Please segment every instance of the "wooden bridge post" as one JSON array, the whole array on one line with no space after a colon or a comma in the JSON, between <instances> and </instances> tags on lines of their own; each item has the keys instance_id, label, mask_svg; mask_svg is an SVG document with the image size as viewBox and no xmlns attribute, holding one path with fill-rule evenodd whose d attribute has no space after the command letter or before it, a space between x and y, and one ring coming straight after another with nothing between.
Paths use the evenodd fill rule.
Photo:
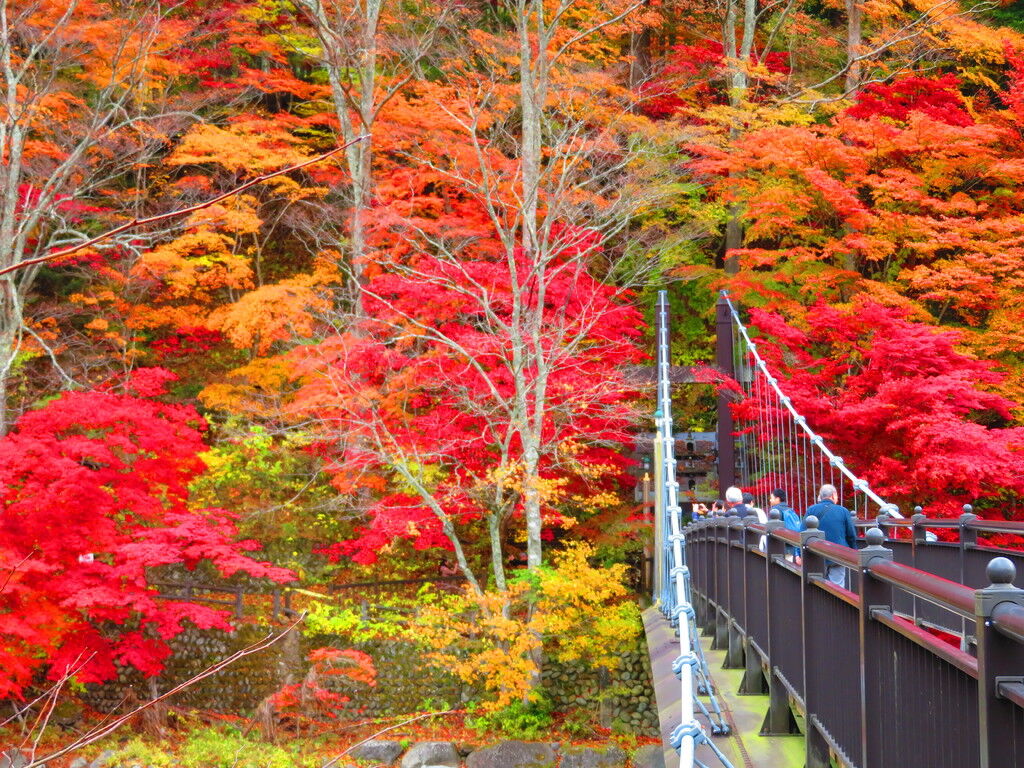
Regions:
<instances>
[{"instance_id":1,"label":"wooden bridge post","mask_svg":"<svg viewBox=\"0 0 1024 768\"><path fill-rule=\"evenodd\" d=\"M706 600L706 560L708 556L706 538L707 520L699 520L687 527L687 557L690 574L691 593L697 626L704 626L706 622L707 605Z\"/></svg>"},{"instance_id":2,"label":"wooden bridge post","mask_svg":"<svg viewBox=\"0 0 1024 768\"><path fill-rule=\"evenodd\" d=\"M714 637L719 599L717 592L716 572L718 553L719 548L716 541L719 523L718 519L709 519L706 523L706 528L704 532L706 550L704 591L705 605L704 621L702 627L705 636Z\"/></svg>"},{"instance_id":3,"label":"wooden bridge post","mask_svg":"<svg viewBox=\"0 0 1024 768\"><path fill-rule=\"evenodd\" d=\"M716 522L713 534L715 538L715 559L713 564L714 574L714 602L711 649L718 650L726 648L728 639L728 616L726 610L728 598L728 565L727 552L729 531L727 519L721 519ZM724 537L724 547L722 541L720 537Z\"/></svg>"},{"instance_id":4,"label":"wooden bridge post","mask_svg":"<svg viewBox=\"0 0 1024 768\"><path fill-rule=\"evenodd\" d=\"M803 658L804 702L806 713L806 730L805 734L806 754L805 768L831 768L830 748L818 723L815 711L815 692L816 682L813 677L815 666L809 659L814 653L832 652L833 649L822 649L814 633L819 628L812 606L812 590L819 589L813 583L811 577L824 578L826 570L824 558L810 550L807 545L812 539L825 539L824 532L817 530L818 520L812 515L804 519L808 529L801 532L802 555L803 559L801 598L801 627L803 634Z\"/></svg>"},{"instance_id":5,"label":"wooden bridge post","mask_svg":"<svg viewBox=\"0 0 1024 768\"><path fill-rule=\"evenodd\" d=\"M963 513L959 519L959 557L960 563L959 580L960 584L967 584L967 550L977 546L978 540L978 532L970 527L970 523L977 520L978 516L974 514L972 505L966 504L962 506ZM969 652L968 641L968 632L969 624L967 618L961 618L961 650Z\"/></svg>"},{"instance_id":6,"label":"wooden bridge post","mask_svg":"<svg viewBox=\"0 0 1024 768\"><path fill-rule=\"evenodd\" d=\"M743 627L742 651L744 674L739 687L739 695L761 695L767 693L759 655L753 646L752 616L766 609L764 592L759 594L751 587L752 579L751 570L762 566L758 555L753 553L759 549L761 535L752 531L750 526L758 522L756 515L751 515L744 518L743 545L743 603L742 607Z\"/></svg>"},{"instance_id":7,"label":"wooden bridge post","mask_svg":"<svg viewBox=\"0 0 1024 768\"><path fill-rule=\"evenodd\" d=\"M717 534L715 521L708 520L703 534L705 539L705 558L704 569L705 579L703 587L704 605L704 611L700 626L705 637L713 637L715 632L716 616L715 576L714 572L717 554L717 549L714 538Z\"/></svg>"},{"instance_id":8,"label":"wooden bridge post","mask_svg":"<svg viewBox=\"0 0 1024 768\"><path fill-rule=\"evenodd\" d=\"M727 604L727 635L726 656L723 668L740 669L744 667L743 654L743 634L740 623L745 620L743 614L746 586L744 575L745 555L745 523L734 516L730 521L727 531L727 550L728 576L727 581L729 592ZM737 556L737 547L741 548L741 555Z\"/></svg>"},{"instance_id":9,"label":"wooden bridge post","mask_svg":"<svg viewBox=\"0 0 1024 768\"><path fill-rule=\"evenodd\" d=\"M723 391L718 395L717 434L719 497L724 498L725 490L736 483L734 428L729 396ZM733 322L729 305L724 296L720 296L716 306L716 365L720 371L730 377L735 377L733 351Z\"/></svg>"},{"instance_id":10,"label":"wooden bridge post","mask_svg":"<svg viewBox=\"0 0 1024 768\"><path fill-rule=\"evenodd\" d=\"M1024 607L1024 589L1016 588L1013 583L1017 571L1012 561L1004 557L998 557L989 562L986 572L991 586L975 591L975 602L978 673L978 706L980 737L980 768L1009 768L1007 745L1016 727L1015 718L1019 718L1020 710L1000 692L1000 685L1014 683L1018 685L1024 682L1019 642L1000 632L993 624L993 616L1000 607Z\"/></svg>"},{"instance_id":11,"label":"wooden bridge post","mask_svg":"<svg viewBox=\"0 0 1024 768\"><path fill-rule=\"evenodd\" d=\"M860 646L861 765L867 768L877 768L885 764L885 751L887 745L883 743L884 732L873 724L877 714L884 711L881 695L881 687L884 683L885 667L888 661L884 652L884 639L888 628L872 619L872 611L876 609L890 611L893 603L893 590L891 585L871 576L867 567L876 560L893 560L894 552L884 547L885 536L879 528L870 528L865 535L867 546L859 551L860 569L860 605L859 624Z\"/></svg>"},{"instance_id":12,"label":"wooden bridge post","mask_svg":"<svg viewBox=\"0 0 1024 768\"><path fill-rule=\"evenodd\" d=\"M782 598L772 590L772 586L776 578L775 569L783 567L774 564L785 561L786 547L784 542L771 536L770 532L785 527L777 511L773 511L774 518L768 520L766 527L769 533L766 543L766 578L767 648L764 649L768 657L767 662L769 670L768 681L769 708L761 727L761 735L772 736L798 734L799 730L790 706L789 693L779 676L775 649L772 638L779 635L780 624L778 603Z\"/></svg>"}]
</instances>

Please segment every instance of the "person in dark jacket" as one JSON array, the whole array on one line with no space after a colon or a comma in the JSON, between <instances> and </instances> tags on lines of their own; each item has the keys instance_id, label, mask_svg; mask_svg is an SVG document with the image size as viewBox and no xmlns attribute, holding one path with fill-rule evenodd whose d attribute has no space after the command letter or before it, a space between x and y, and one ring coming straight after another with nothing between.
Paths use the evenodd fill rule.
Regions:
<instances>
[{"instance_id":1,"label":"person in dark jacket","mask_svg":"<svg viewBox=\"0 0 1024 768\"><path fill-rule=\"evenodd\" d=\"M818 495L819 502L808 508L800 530L806 529L806 518L814 514L818 520L818 529L825 533L825 540L852 548L856 548L856 533L852 523L849 510L837 503L837 490L832 484L823 484ZM826 561L827 578L835 584L846 587L846 569L841 565Z\"/></svg>"},{"instance_id":2,"label":"person in dark jacket","mask_svg":"<svg viewBox=\"0 0 1024 768\"><path fill-rule=\"evenodd\" d=\"M797 532L801 531L801 522L800 518L794 509L787 504L787 495L785 490L777 488L772 491L769 498L770 510L777 510L780 514L780 518L786 529ZM786 554L790 556L794 559L799 556L799 548L791 545L786 545Z\"/></svg>"},{"instance_id":3,"label":"person in dark jacket","mask_svg":"<svg viewBox=\"0 0 1024 768\"><path fill-rule=\"evenodd\" d=\"M741 489L735 486L731 486L726 490L725 497L726 505L725 516L735 516L744 517L753 513L749 507L743 503L743 493Z\"/></svg>"}]
</instances>

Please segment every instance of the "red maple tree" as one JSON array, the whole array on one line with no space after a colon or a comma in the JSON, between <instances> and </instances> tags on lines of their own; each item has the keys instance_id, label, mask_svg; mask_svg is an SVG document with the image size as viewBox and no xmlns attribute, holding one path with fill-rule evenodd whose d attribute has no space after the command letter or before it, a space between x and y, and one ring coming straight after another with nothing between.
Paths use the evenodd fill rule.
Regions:
<instances>
[{"instance_id":1,"label":"red maple tree","mask_svg":"<svg viewBox=\"0 0 1024 768\"><path fill-rule=\"evenodd\" d=\"M296 410L316 419L321 430L335 438L324 443L339 489L367 488L377 493L368 510L368 524L356 539L330 547L327 552L367 563L397 538L411 539L417 549L459 549L460 537L483 521L492 538L491 564L501 570L500 543L509 524L521 518L525 484L532 483L542 492L545 528L566 527L593 514L603 504L620 502L613 492L629 479L624 470L629 461L616 448L631 441L633 387L624 380L620 367L640 361L641 316L616 287L603 284L587 272L587 257L600 247L593 231L565 227L562 251L544 276L522 248L511 262L480 251L460 262L423 254L376 276L366 284L363 321L350 332L333 336L316 346L297 349L293 356L305 380L296 398ZM538 477L524 476L524 421L539 423ZM515 317L530 314L541 319L535 337L523 338Z\"/></svg>"},{"instance_id":2,"label":"red maple tree","mask_svg":"<svg viewBox=\"0 0 1024 768\"><path fill-rule=\"evenodd\" d=\"M177 564L193 569L200 561L210 561L224 577L238 572L282 582L291 579L291 572L252 559L245 553L259 548L254 541L235 541L236 531L230 514L223 510L191 510L188 504L188 483L205 468L198 454L205 449L203 420L191 406L169 404L152 399L174 375L160 369L141 370L123 388L64 393L41 408L24 414L0 443L0 574L0 696L19 696L42 666L54 680L70 672L81 682L103 681L116 675L116 664L135 667L147 675L157 674L169 652L167 641L183 631L186 621L202 628L230 628L223 611L186 601L163 599L147 583L147 568Z\"/></svg>"},{"instance_id":3,"label":"red maple tree","mask_svg":"<svg viewBox=\"0 0 1024 768\"><path fill-rule=\"evenodd\" d=\"M819 304L808 311L800 328L771 311L751 309L751 324L771 341L757 347L771 369L780 374L780 386L793 399L793 404L834 451L879 494L905 508L922 504L930 516L956 516L966 502L995 517L1010 516L1005 494L1024 494L1024 475L1020 471L1024 437L1024 428L1009 426L1016 403L992 391L1006 376L989 361L975 359L958 349L961 334L907 319L904 313L862 298L848 309ZM740 418L771 422L772 416L765 410L778 407L762 399L750 398L735 408Z\"/></svg>"}]
</instances>

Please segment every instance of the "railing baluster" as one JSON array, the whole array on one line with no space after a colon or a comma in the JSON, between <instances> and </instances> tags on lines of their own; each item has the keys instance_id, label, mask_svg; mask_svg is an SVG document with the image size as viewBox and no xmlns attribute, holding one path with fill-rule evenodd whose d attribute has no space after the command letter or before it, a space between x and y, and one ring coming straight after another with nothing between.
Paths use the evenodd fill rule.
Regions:
<instances>
[{"instance_id":1,"label":"railing baluster","mask_svg":"<svg viewBox=\"0 0 1024 768\"><path fill-rule=\"evenodd\" d=\"M769 708L761 729L761 735L786 735L798 732L789 702L789 694L778 673L778 657L776 645L780 645L782 636L786 629L786 622L782 621L781 602L785 598L773 587L783 575L793 578L790 574L781 572L782 566L776 563L785 561L786 546L783 541L771 535L772 531L784 528L783 522L776 517L779 513L775 512L776 518L768 521L766 527L769 532L766 545L766 578L767 646L765 650L768 657L769 676L768 680Z\"/></svg>"},{"instance_id":2,"label":"railing baluster","mask_svg":"<svg viewBox=\"0 0 1024 768\"><path fill-rule=\"evenodd\" d=\"M1014 742L1015 716L1020 718L1020 710L1000 694L1000 685L1007 683L1024 683L1024 657L1020 644L1007 635L999 631L993 620L998 608L1005 605L1024 606L1024 590L1012 585L1017 571L1009 558L997 557L990 562L986 572L991 586L975 591L978 674L978 709L980 734L981 768L1011 768L1008 745ZM1016 744L1017 749L1023 749L1024 745Z\"/></svg>"},{"instance_id":3,"label":"railing baluster","mask_svg":"<svg viewBox=\"0 0 1024 768\"><path fill-rule=\"evenodd\" d=\"M864 766L883 766L886 746L883 733L873 722L874 716L884 711L880 689L885 681L882 638L887 629L873 619L872 611L876 609L890 610L893 603L892 585L870 577L868 566L876 560L893 560L893 551L884 547L885 536L879 528L871 528L865 536L867 546L859 552L861 568L859 626L860 635L861 715L861 759Z\"/></svg>"}]
</instances>

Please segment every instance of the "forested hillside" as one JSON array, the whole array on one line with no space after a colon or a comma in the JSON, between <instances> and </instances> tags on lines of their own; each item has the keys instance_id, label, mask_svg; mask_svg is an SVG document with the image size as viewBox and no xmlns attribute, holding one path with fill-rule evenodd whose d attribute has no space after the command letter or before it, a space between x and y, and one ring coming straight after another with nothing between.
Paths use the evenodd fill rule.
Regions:
<instances>
[{"instance_id":1,"label":"forested hillside","mask_svg":"<svg viewBox=\"0 0 1024 768\"><path fill-rule=\"evenodd\" d=\"M119 664L157 673L184 625L224 626L222 614L184 599L157 601L146 580L194 569L205 578L269 579L321 595L328 585L370 579L462 577L466 591L422 596L416 635L437 660L480 689L483 711L503 711L535 687L545 657L605 664L638 633L625 564L637 561L645 529L634 504L633 435L648 428L649 394L626 372L648 360L653 292L668 287L675 321L674 362L689 365L712 359L715 292L726 287L772 344L762 346L806 413L856 470L894 502L952 516L967 501L989 517L1016 516L1024 482L1024 31L1024 8L969 0L640 0L232 0L3 0L0 4L0 599L0 697L27 695L44 675L109 680ZM310 599L317 631L351 631L350 614ZM710 387L689 389L693 426L712 423Z\"/></svg>"}]
</instances>

